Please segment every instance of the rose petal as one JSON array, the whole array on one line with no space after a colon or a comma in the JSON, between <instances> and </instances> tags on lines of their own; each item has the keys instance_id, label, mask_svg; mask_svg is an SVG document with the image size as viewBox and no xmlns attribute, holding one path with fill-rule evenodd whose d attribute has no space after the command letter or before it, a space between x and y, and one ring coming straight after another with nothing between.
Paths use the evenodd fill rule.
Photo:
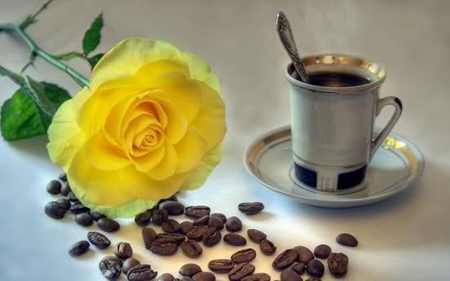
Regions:
<instances>
[{"instance_id":1,"label":"rose petal","mask_svg":"<svg viewBox=\"0 0 450 281\"><path fill-rule=\"evenodd\" d=\"M166 140L164 145L165 149L164 156L160 163L150 170L145 173L151 178L159 181L164 180L174 175L176 171L178 161L177 154L173 146Z\"/></svg>"},{"instance_id":2,"label":"rose petal","mask_svg":"<svg viewBox=\"0 0 450 281\"><path fill-rule=\"evenodd\" d=\"M203 157L205 156L207 144L203 138L198 132L197 130L191 127L187 131L185 135L180 142L174 145L174 147L177 153L178 159L177 173L181 173L188 172L197 166L198 166Z\"/></svg>"},{"instance_id":3,"label":"rose petal","mask_svg":"<svg viewBox=\"0 0 450 281\"><path fill-rule=\"evenodd\" d=\"M189 53L182 53L183 58L188 65L190 74L190 78L196 80L200 81L204 83L217 92L219 92L219 82L217 78L212 71L209 65L201 59L193 54Z\"/></svg>"},{"instance_id":4,"label":"rose petal","mask_svg":"<svg viewBox=\"0 0 450 281\"><path fill-rule=\"evenodd\" d=\"M93 166L99 169L104 170L116 170L127 166L132 164L124 152L111 145L105 137L102 131L98 131L86 144L86 153L87 157Z\"/></svg>"}]
</instances>

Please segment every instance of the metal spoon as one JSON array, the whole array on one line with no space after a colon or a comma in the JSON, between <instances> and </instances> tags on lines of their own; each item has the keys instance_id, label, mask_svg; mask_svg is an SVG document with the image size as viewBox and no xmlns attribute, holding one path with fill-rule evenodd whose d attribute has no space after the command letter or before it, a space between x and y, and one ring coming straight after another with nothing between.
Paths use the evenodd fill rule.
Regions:
<instances>
[{"instance_id":1,"label":"metal spoon","mask_svg":"<svg viewBox=\"0 0 450 281\"><path fill-rule=\"evenodd\" d=\"M293 34L288 20L284 12L280 11L277 15L276 27L281 41L284 47L291 59L294 67L297 72L299 76L301 81L307 83L309 82L309 78L306 72L305 68L299 55L296 46Z\"/></svg>"}]
</instances>

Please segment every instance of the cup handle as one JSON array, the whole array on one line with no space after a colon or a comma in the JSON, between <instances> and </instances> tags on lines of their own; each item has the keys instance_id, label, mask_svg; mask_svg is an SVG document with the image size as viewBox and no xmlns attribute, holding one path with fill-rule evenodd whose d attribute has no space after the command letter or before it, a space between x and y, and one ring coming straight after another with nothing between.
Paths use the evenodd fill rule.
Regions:
<instances>
[{"instance_id":1,"label":"cup handle","mask_svg":"<svg viewBox=\"0 0 450 281\"><path fill-rule=\"evenodd\" d=\"M400 117L402 113L403 107L401 100L399 98L392 96L391 96L380 99L378 102L376 112L376 116L378 116L384 107L389 105L394 106L395 110L391 118L379 135L372 142L370 159L372 159L375 153L394 127Z\"/></svg>"}]
</instances>

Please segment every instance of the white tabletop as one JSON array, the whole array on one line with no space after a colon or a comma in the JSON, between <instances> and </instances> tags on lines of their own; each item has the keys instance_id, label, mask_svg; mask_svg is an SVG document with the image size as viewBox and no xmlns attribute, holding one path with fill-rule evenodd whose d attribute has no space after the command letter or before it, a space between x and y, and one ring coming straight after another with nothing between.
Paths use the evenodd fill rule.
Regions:
<instances>
[{"instance_id":1,"label":"white tabletop","mask_svg":"<svg viewBox=\"0 0 450 281\"><path fill-rule=\"evenodd\" d=\"M136 36L170 41L187 51L194 52L209 62L221 80L223 97L227 106L228 132L225 141L224 159L203 188L186 194L181 198L185 204L209 204L214 211L241 217L247 227L263 229L281 250L298 245L304 245L312 248L321 243L327 243L336 251L346 253L351 260L347 280L450 280L450 131L449 127L450 1L250 1L166 0L162 1L76 0L70 1L57 1L39 18L39 23L29 29L30 34L48 51L56 54L81 49L81 35L97 14L103 11L105 22L100 50L105 51L124 38ZM389 200L370 206L347 209L325 209L301 205L256 183L245 171L243 161L244 149L254 138L267 131L289 123L289 94L283 71L288 59L279 42L275 29L275 14L284 9L291 22L302 54L326 52L344 52L366 57L385 65L389 76L381 92L397 95L403 101L405 110L394 130L414 142L422 151L427 161L425 173L413 188ZM95 249L78 261L67 254L69 246L79 240L86 239L87 230L95 230L95 225L86 229L76 225L69 214L63 221L53 220L44 215L44 205L53 198L45 191L45 184L61 171L49 161L45 147L46 137L39 137L12 143L0 142L0 280L56 280L79 281L104 280L98 269L98 261L105 253ZM122 222L122 230L109 236L114 242L127 241L133 245L138 259L151 265L161 273L177 273L181 265L190 261L181 252L170 258L157 257L144 249L139 228L130 220ZM26 47L6 34L0 34L0 64L17 71L27 62ZM0 0L0 22L17 22L38 8L41 1ZM67 77L40 60L29 74L40 80L56 81L75 94L79 87ZM261 201L267 205L263 214L249 218L237 212L237 204L243 201ZM221 245L206 251L202 258L196 261L206 270L208 259L227 258L236 250L230 246ZM360 244L356 249L343 248L333 241L340 232L350 232L358 237ZM273 258L259 255L254 263L258 272L268 272L275 281L280 275L270 267ZM0 78L0 103L9 98L17 86L5 78ZM84 62L72 61L71 65L89 76L89 68ZM322 280L334 280L328 272ZM386 121L388 116L386 112L378 121ZM226 280L226 275L218 275L218 280Z\"/></svg>"}]
</instances>

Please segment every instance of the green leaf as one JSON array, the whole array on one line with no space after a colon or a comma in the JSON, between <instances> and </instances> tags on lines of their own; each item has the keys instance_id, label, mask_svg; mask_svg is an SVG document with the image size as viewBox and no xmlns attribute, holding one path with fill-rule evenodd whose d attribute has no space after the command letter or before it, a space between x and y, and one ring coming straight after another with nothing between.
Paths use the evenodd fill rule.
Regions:
<instances>
[{"instance_id":1,"label":"green leaf","mask_svg":"<svg viewBox=\"0 0 450 281\"><path fill-rule=\"evenodd\" d=\"M103 56L104 54L102 53L98 53L100 54L97 54L86 59L88 60L88 61L91 66L92 70L93 70L95 66Z\"/></svg>"},{"instance_id":2,"label":"green leaf","mask_svg":"<svg viewBox=\"0 0 450 281\"><path fill-rule=\"evenodd\" d=\"M34 136L46 134L48 128L51 123L52 118L41 110L30 96L21 88L16 91L11 98L4 102L1 111L1 117L0 121L1 131L4 139L10 141L27 138ZM62 103L71 98L68 92L64 89L54 84L43 82L42 83L45 93L49 100L53 103L55 107L59 107Z\"/></svg>"},{"instance_id":3,"label":"green leaf","mask_svg":"<svg viewBox=\"0 0 450 281\"><path fill-rule=\"evenodd\" d=\"M83 40L83 51L85 55L89 54L90 53L96 49L100 42L101 38L101 30L103 26L103 17L101 13L94 21L88 30L85 32Z\"/></svg>"},{"instance_id":4,"label":"green leaf","mask_svg":"<svg viewBox=\"0 0 450 281\"><path fill-rule=\"evenodd\" d=\"M68 52L70 53L66 53L57 55L53 55L54 58L58 60L66 61L73 60L71 59L82 57L83 55L77 52Z\"/></svg>"}]
</instances>

